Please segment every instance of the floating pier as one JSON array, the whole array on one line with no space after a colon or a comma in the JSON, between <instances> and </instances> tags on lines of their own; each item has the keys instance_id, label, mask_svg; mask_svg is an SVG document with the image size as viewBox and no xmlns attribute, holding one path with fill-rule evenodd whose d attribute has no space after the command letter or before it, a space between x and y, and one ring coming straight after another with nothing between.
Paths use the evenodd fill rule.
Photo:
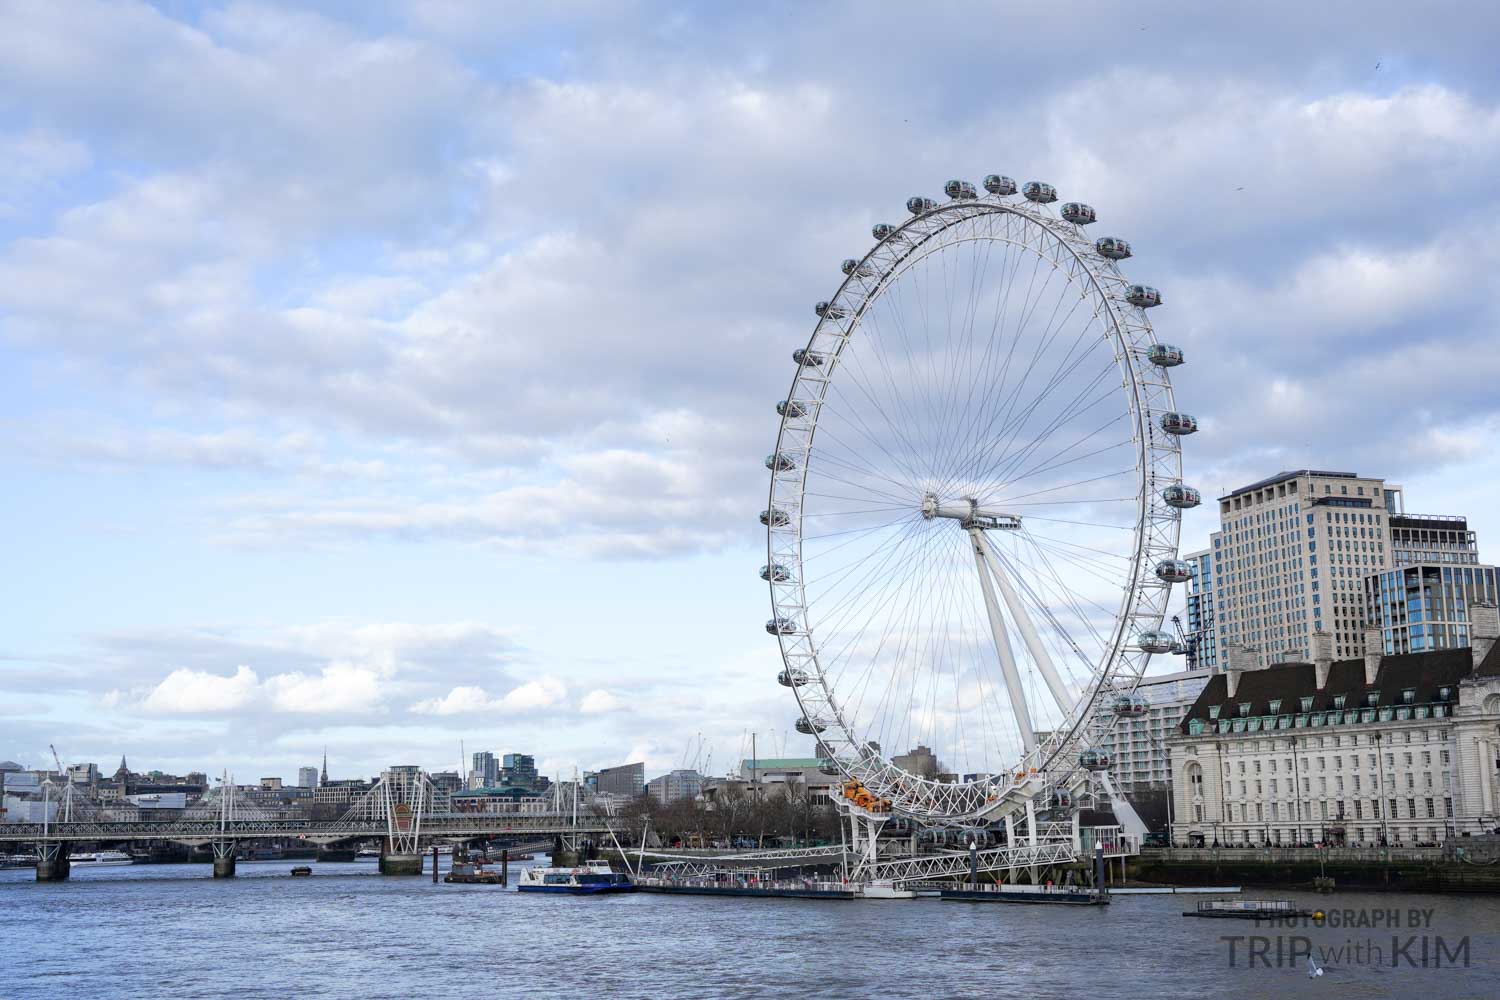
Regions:
<instances>
[{"instance_id":1,"label":"floating pier","mask_svg":"<svg viewBox=\"0 0 1500 1000\"><path fill-rule=\"evenodd\" d=\"M761 880L737 878L664 878L645 876L635 880L637 891L650 893L779 898L834 899L855 899L860 897L859 885L841 882L824 882L809 880Z\"/></svg>"}]
</instances>

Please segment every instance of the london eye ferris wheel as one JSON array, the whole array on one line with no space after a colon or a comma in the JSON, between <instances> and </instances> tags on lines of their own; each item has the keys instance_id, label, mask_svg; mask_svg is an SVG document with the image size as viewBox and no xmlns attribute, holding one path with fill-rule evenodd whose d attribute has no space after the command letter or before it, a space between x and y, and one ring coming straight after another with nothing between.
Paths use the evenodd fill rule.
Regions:
<instances>
[{"instance_id":1,"label":"london eye ferris wheel","mask_svg":"<svg viewBox=\"0 0 1500 1000\"><path fill-rule=\"evenodd\" d=\"M1161 627L1172 587L1191 576L1177 552L1180 513L1201 500L1181 479L1181 438L1197 429L1194 418L1177 410L1168 371L1184 362L1181 350L1156 341L1146 312L1163 301L1156 288L1129 283L1119 266L1132 252L1124 239L1085 235L1097 214L1086 204L1058 201L1052 185L989 175L981 192L968 182L948 181L945 200L912 197L905 222L875 225L871 250L843 262L844 281L817 312L810 340L791 355L796 369L787 396L776 404L780 425L770 469L765 578L784 666L778 678L798 702L797 731L816 737L827 770L858 781L897 812L930 824L981 823L1038 794L1110 766L1102 741L1116 718L1144 714L1145 703L1133 693L1152 654L1173 649ZM917 747L930 748L943 773L894 764L891 757Z\"/></svg>"}]
</instances>

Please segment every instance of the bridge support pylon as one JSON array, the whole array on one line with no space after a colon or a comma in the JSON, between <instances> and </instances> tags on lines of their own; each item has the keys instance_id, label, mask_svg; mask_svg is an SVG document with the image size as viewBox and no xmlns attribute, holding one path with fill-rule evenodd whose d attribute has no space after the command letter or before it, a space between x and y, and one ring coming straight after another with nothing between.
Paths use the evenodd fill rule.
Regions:
<instances>
[{"instance_id":1,"label":"bridge support pylon","mask_svg":"<svg viewBox=\"0 0 1500 1000\"><path fill-rule=\"evenodd\" d=\"M422 855L416 852L404 853L399 853L393 850L388 840L380 855L380 873L384 876L420 876L422 872Z\"/></svg>"},{"instance_id":2,"label":"bridge support pylon","mask_svg":"<svg viewBox=\"0 0 1500 1000\"><path fill-rule=\"evenodd\" d=\"M382 854L379 859L379 871L381 875L402 876L420 876L423 872L423 856L419 853L404 854L387 852Z\"/></svg>"},{"instance_id":3,"label":"bridge support pylon","mask_svg":"<svg viewBox=\"0 0 1500 1000\"><path fill-rule=\"evenodd\" d=\"M236 873L236 841L216 841L212 842L213 856L213 878L233 878Z\"/></svg>"},{"instance_id":4,"label":"bridge support pylon","mask_svg":"<svg viewBox=\"0 0 1500 1000\"><path fill-rule=\"evenodd\" d=\"M62 841L39 842L37 849L38 861L36 869L36 882L59 882L67 880L70 874L69 845Z\"/></svg>"}]
</instances>

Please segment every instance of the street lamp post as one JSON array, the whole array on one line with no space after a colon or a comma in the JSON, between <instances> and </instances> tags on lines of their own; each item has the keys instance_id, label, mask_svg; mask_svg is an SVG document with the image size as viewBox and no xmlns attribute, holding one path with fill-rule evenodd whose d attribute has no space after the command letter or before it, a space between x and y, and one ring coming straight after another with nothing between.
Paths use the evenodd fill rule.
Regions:
<instances>
[{"instance_id":1,"label":"street lamp post","mask_svg":"<svg viewBox=\"0 0 1500 1000\"><path fill-rule=\"evenodd\" d=\"M1302 762L1298 758L1298 738L1293 736L1288 740L1292 746L1292 807L1298 821L1298 834L1296 838L1301 844L1302 838Z\"/></svg>"},{"instance_id":2,"label":"street lamp post","mask_svg":"<svg viewBox=\"0 0 1500 1000\"><path fill-rule=\"evenodd\" d=\"M1382 845L1388 852L1389 848L1389 834L1384 783L1385 769L1382 734L1377 732L1373 735L1376 746L1378 777L1378 795L1376 804L1377 812L1381 819L1381 835Z\"/></svg>"}]
</instances>

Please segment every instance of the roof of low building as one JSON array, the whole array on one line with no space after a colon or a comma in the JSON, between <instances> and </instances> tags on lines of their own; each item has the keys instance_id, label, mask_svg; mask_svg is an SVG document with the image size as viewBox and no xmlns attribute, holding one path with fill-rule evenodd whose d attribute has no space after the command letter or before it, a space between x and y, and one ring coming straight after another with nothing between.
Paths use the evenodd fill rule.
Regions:
<instances>
[{"instance_id":1,"label":"roof of low building","mask_svg":"<svg viewBox=\"0 0 1500 1000\"><path fill-rule=\"evenodd\" d=\"M1330 478L1353 479L1359 478L1356 473L1347 472L1300 469L1302 470L1283 471L1277 474L1236 489L1219 499L1228 499L1269 486L1302 476L1315 476L1321 478Z\"/></svg>"},{"instance_id":2,"label":"roof of low building","mask_svg":"<svg viewBox=\"0 0 1500 1000\"><path fill-rule=\"evenodd\" d=\"M1210 707L1222 705L1220 718L1240 717L1239 705L1249 703L1248 717L1333 710L1336 697L1344 696L1344 709L1368 707L1367 696L1372 690L1378 692L1375 708L1405 704L1403 692L1412 688L1414 705L1438 702L1441 687L1455 688L1461 680L1472 675L1500 675L1500 643L1496 643L1476 671L1471 650L1467 647L1426 652L1382 656L1373 685L1366 684L1364 658L1333 661L1324 689L1317 690L1315 666L1310 663L1283 663L1241 673L1234 697L1228 694L1228 677L1222 673L1213 676L1183 718L1179 730L1186 733L1192 720L1210 721ZM1310 708L1301 709L1301 698L1312 697ZM1271 701L1280 701L1276 711L1271 710Z\"/></svg>"},{"instance_id":3,"label":"roof of low building","mask_svg":"<svg viewBox=\"0 0 1500 1000\"><path fill-rule=\"evenodd\" d=\"M745 758L742 765L747 768L753 767L756 771L772 769L800 769L817 768L824 762L818 758L753 758Z\"/></svg>"}]
</instances>

